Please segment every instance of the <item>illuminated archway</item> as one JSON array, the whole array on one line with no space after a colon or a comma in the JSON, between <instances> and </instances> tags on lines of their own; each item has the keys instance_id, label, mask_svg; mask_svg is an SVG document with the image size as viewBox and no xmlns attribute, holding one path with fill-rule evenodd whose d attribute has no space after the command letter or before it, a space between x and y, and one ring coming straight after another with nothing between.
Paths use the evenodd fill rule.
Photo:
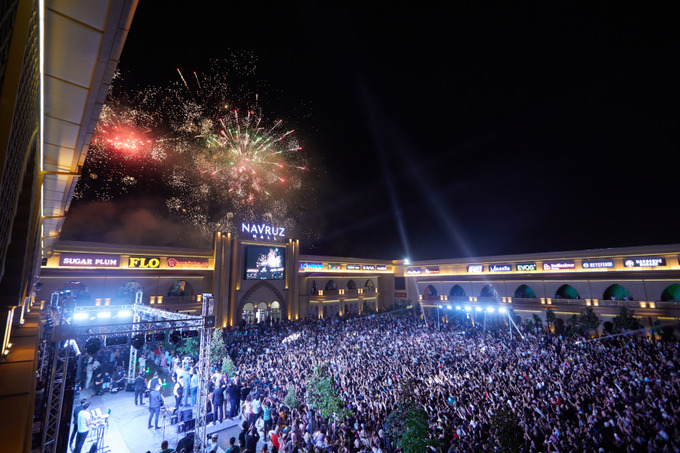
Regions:
<instances>
[{"instance_id":1,"label":"illuminated archway","mask_svg":"<svg viewBox=\"0 0 680 453\"><path fill-rule=\"evenodd\" d=\"M438 299L438 293L436 289L432 285L428 285L424 290L422 296L423 300L429 300Z\"/></svg>"},{"instance_id":2,"label":"illuminated archway","mask_svg":"<svg viewBox=\"0 0 680 453\"><path fill-rule=\"evenodd\" d=\"M536 298L536 297L535 293L531 287L525 284L521 284L515 291L514 296L516 298Z\"/></svg>"},{"instance_id":3,"label":"illuminated archway","mask_svg":"<svg viewBox=\"0 0 680 453\"><path fill-rule=\"evenodd\" d=\"M495 288L491 285L485 285L482 289L480 293L480 298L498 298L498 294Z\"/></svg>"},{"instance_id":4,"label":"illuminated archway","mask_svg":"<svg viewBox=\"0 0 680 453\"><path fill-rule=\"evenodd\" d=\"M661 301L665 301L674 302L680 301L680 284L673 284L664 289L661 295Z\"/></svg>"},{"instance_id":5,"label":"illuminated archway","mask_svg":"<svg viewBox=\"0 0 680 453\"><path fill-rule=\"evenodd\" d=\"M463 299L467 299L467 296L463 288L459 285L454 285L449 292L449 298L450 300Z\"/></svg>"},{"instance_id":6,"label":"illuminated archway","mask_svg":"<svg viewBox=\"0 0 680 453\"><path fill-rule=\"evenodd\" d=\"M619 284L615 284L608 287L605 291L603 295L603 300L630 300L631 298L630 294L628 290Z\"/></svg>"},{"instance_id":7,"label":"illuminated archway","mask_svg":"<svg viewBox=\"0 0 680 453\"><path fill-rule=\"evenodd\" d=\"M555 294L555 298L572 299L580 299L580 296L577 290L570 285L566 284L561 286L557 290Z\"/></svg>"},{"instance_id":8,"label":"illuminated archway","mask_svg":"<svg viewBox=\"0 0 680 453\"><path fill-rule=\"evenodd\" d=\"M335 281L334 280L330 280L326 282L325 286L324 291L336 291L337 289L337 285Z\"/></svg>"},{"instance_id":9,"label":"illuminated archway","mask_svg":"<svg viewBox=\"0 0 680 453\"><path fill-rule=\"evenodd\" d=\"M372 280L367 280L364 286L365 289L371 290L375 288L374 284Z\"/></svg>"}]
</instances>

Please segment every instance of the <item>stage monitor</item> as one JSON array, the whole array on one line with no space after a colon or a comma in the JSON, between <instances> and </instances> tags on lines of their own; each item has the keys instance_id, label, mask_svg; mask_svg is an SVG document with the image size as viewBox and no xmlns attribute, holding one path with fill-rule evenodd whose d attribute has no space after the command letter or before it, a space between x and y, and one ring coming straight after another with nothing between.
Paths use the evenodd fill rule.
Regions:
<instances>
[{"instance_id":1,"label":"stage monitor","mask_svg":"<svg viewBox=\"0 0 680 453\"><path fill-rule=\"evenodd\" d=\"M285 255L285 248L273 246L247 246L245 252L245 280L284 280Z\"/></svg>"}]
</instances>

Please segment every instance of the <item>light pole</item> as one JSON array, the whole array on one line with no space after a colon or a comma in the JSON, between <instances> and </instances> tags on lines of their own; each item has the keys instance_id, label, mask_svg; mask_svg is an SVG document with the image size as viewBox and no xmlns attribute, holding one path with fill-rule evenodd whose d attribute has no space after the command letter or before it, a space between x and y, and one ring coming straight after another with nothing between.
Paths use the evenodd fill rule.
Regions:
<instances>
[{"instance_id":1,"label":"light pole","mask_svg":"<svg viewBox=\"0 0 680 453\"><path fill-rule=\"evenodd\" d=\"M437 304L437 319L438 331L440 331L440 311L439 313L440 306L441 305Z\"/></svg>"}]
</instances>

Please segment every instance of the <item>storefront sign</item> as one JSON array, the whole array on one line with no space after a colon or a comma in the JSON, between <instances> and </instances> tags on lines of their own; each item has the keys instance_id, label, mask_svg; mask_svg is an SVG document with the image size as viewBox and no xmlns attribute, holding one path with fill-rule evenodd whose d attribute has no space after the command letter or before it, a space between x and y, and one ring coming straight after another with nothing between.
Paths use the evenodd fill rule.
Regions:
<instances>
[{"instance_id":1,"label":"storefront sign","mask_svg":"<svg viewBox=\"0 0 680 453\"><path fill-rule=\"evenodd\" d=\"M408 295L407 292L395 292L394 295L395 298L407 298Z\"/></svg>"},{"instance_id":2,"label":"storefront sign","mask_svg":"<svg viewBox=\"0 0 680 453\"><path fill-rule=\"evenodd\" d=\"M276 227L266 224L256 224L242 223L241 228L241 232L244 236L249 235L253 239L260 240L279 241L285 239L284 233L286 228L282 227Z\"/></svg>"},{"instance_id":3,"label":"storefront sign","mask_svg":"<svg viewBox=\"0 0 680 453\"><path fill-rule=\"evenodd\" d=\"M170 268L209 268L209 258L197 257L170 257L166 259L166 265Z\"/></svg>"},{"instance_id":4,"label":"storefront sign","mask_svg":"<svg viewBox=\"0 0 680 453\"><path fill-rule=\"evenodd\" d=\"M582 269L597 269L614 268L614 260L599 260L597 261L582 261Z\"/></svg>"},{"instance_id":5,"label":"storefront sign","mask_svg":"<svg viewBox=\"0 0 680 453\"><path fill-rule=\"evenodd\" d=\"M552 270L564 270L575 269L575 265L574 261L557 261L553 262L543 262L543 270L549 271Z\"/></svg>"},{"instance_id":6,"label":"storefront sign","mask_svg":"<svg viewBox=\"0 0 680 453\"><path fill-rule=\"evenodd\" d=\"M422 269L420 268L407 268L407 275L419 275L422 273Z\"/></svg>"},{"instance_id":7,"label":"storefront sign","mask_svg":"<svg viewBox=\"0 0 680 453\"><path fill-rule=\"evenodd\" d=\"M440 269L439 266L427 266L429 267L425 267L425 273L428 274L438 274L440 273Z\"/></svg>"},{"instance_id":8,"label":"storefront sign","mask_svg":"<svg viewBox=\"0 0 680 453\"><path fill-rule=\"evenodd\" d=\"M513 267L509 264L496 264L494 265L489 265L488 269L490 273L491 272L511 272Z\"/></svg>"},{"instance_id":9,"label":"storefront sign","mask_svg":"<svg viewBox=\"0 0 680 453\"><path fill-rule=\"evenodd\" d=\"M537 269L537 264L535 263L522 263L516 265L516 270L519 271L536 271Z\"/></svg>"},{"instance_id":10,"label":"storefront sign","mask_svg":"<svg viewBox=\"0 0 680 453\"><path fill-rule=\"evenodd\" d=\"M300 262L300 270L323 270L324 268L323 263L304 262Z\"/></svg>"},{"instance_id":11,"label":"storefront sign","mask_svg":"<svg viewBox=\"0 0 680 453\"><path fill-rule=\"evenodd\" d=\"M371 271L375 270L375 265L362 265L362 270L371 270Z\"/></svg>"},{"instance_id":12,"label":"storefront sign","mask_svg":"<svg viewBox=\"0 0 680 453\"><path fill-rule=\"evenodd\" d=\"M376 268L376 270L381 271L387 271L387 266L383 265L377 265Z\"/></svg>"},{"instance_id":13,"label":"storefront sign","mask_svg":"<svg viewBox=\"0 0 680 453\"><path fill-rule=\"evenodd\" d=\"M661 257L635 257L631 258L624 258L624 266L627 268L643 267L647 268L654 267L666 266L666 262L665 258Z\"/></svg>"},{"instance_id":14,"label":"storefront sign","mask_svg":"<svg viewBox=\"0 0 680 453\"><path fill-rule=\"evenodd\" d=\"M328 270L342 270L342 265L340 264L329 263L327 266Z\"/></svg>"},{"instance_id":15,"label":"storefront sign","mask_svg":"<svg viewBox=\"0 0 680 453\"><path fill-rule=\"evenodd\" d=\"M346 269L349 270L361 270L361 267L358 265L348 264L347 266L346 264Z\"/></svg>"},{"instance_id":16,"label":"storefront sign","mask_svg":"<svg viewBox=\"0 0 680 453\"><path fill-rule=\"evenodd\" d=\"M484 270L484 266L482 265L468 265L467 270L468 273L482 273Z\"/></svg>"},{"instance_id":17,"label":"storefront sign","mask_svg":"<svg viewBox=\"0 0 680 453\"><path fill-rule=\"evenodd\" d=\"M134 257L130 256L128 262L128 268L146 268L155 269L160 267L160 262L161 262L159 257Z\"/></svg>"},{"instance_id":18,"label":"storefront sign","mask_svg":"<svg viewBox=\"0 0 680 453\"><path fill-rule=\"evenodd\" d=\"M60 255L59 265L69 267L105 267L112 268L120 266L120 255L103 255L79 253L67 253Z\"/></svg>"}]
</instances>

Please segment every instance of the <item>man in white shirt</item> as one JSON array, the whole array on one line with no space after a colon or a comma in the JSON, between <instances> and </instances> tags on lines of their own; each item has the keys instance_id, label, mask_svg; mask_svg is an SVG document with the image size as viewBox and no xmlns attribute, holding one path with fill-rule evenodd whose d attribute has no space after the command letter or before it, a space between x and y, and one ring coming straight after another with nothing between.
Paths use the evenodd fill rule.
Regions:
<instances>
[{"instance_id":1,"label":"man in white shirt","mask_svg":"<svg viewBox=\"0 0 680 453\"><path fill-rule=\"evenodd\" d=\"M89 412L90 402L88 401L83 404L83 409L79 412L78 417L76 442L76 446L73 453L80 453L84 445L88 435L90 427L92 424L92 419L90 411Z\"/></svg>"}]
</instances>

